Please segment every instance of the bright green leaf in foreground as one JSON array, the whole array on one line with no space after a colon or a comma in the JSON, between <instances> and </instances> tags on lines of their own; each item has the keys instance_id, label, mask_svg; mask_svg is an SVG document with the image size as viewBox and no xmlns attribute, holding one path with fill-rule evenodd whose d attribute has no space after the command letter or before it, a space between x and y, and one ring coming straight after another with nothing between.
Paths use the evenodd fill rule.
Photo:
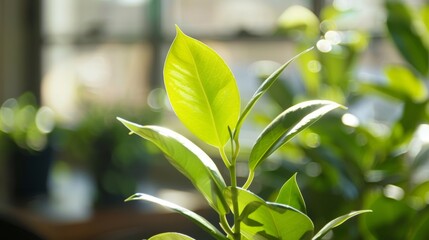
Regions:
<instances>
[{"instance_id":1,"label":"bright green leaf in foreground","mask_svg":"<svg viewBox=\"0 0 429 240\"><path fill-rule=\"evenodd\" d=\"M188 218L202 229L209 233L218 240L222 240L226 239L220 231L216 228L208 221L204 218L194 212L182 207L170 202L155 197L147 194L138 193L126 199L126 201L137 200L142 200L152 202L160 205L168 209L175 211ZM186 236L176 233L166 233L164 234L157 235L149 239L169 239L173 240L178 239L176 240L187 239L193 239Z\"/></svg>"},{"instance_id":2,"label":"bright green leaf in foreground","mask_svg":"<svg viewBox=\"0 0 429 240\"><path fill-rule=\"evenodd\" d=\"M298 185L296 179L296 175L298 174L294 174L282 187L280 190L278 195L275 201L277 203L288 205L302 212L306 213L306 207L305 202Z\"/></svg>"},{"instance_id":3,"label":"bright green leaf in foreground","mask_svg":"<svg viewBox=\"0 0 429 240\"><path fill-rule=\"evenodd\" d=\"M201 42L186 35L177 27L177 32L176 37L168 53L164 68L164 80L167 93L171 104L177 116L190 131L206 143L218 147L222 147L229 139L228 127L233 129L237 122L240 111L240 98L238 88L234 77L231 71L220 56L210 48Z\"/></svg>"},{"instance_id":4,"label":"bright green leaf in foreground","mask_svg":"<svg viewBox=\"0 0 429 240\"><path fill-rule=\"evenodd\" d=\"M275 240L279 239L290 240L300 240L311 239L314 227L312 221L303 213L289 206L276 203L267 202L251 192L243 189L237 189L238 191L239 216L241 232L244 237L248 239L271 239ZM226 196L232 196L231 189L227 189ZM230 197L227 197L228 204L232 205L232 201Z\"/></svg>"},{"instance_id":5,"label":"bright green leaf in foreground","mask_svg":"<svg viewBox=\"0 0 429 240\"><path fill-rule=\"evenodd\" d=\"M259 164L280 147L290 140L300 132L315 122L321 117L332 110L342 106L341 105L332 101L322 100L313 100L300 103L289 108L282 113L276 118L266 127L258 138L251 152L249 163L250 172L253 172Z\"/></svg>"},{"instance_id":6,"label":"bright green leaf in foreground","mask_svg":"<svg viewBox=\"0 0 429 240\"><path fill-rule=\"evenodd\" d=\"M167 157L172 165L185 175L204 196L212 207L218 212L222 214L229 212L223 197L222 192L226 185L218 169L210 157L203 151L190 141L181 135L169 129L157 126L142 126L120 118L118 118L130 131L152 142L160 148Z\"/></svg>"}]
</instances>

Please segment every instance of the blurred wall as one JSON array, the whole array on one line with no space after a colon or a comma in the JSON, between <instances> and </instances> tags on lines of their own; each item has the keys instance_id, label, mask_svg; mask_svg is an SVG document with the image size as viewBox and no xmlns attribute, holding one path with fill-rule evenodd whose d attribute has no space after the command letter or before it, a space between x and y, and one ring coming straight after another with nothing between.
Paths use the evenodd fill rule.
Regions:
<instances>
[{"instance_id":1,"label":"blurred wall","mask_svg":"<svg viewBox=\"0 0 429 240\"><path fill-rule=\"evenodd\" d=\"M40 33L40 4L41 0L0 0L0 103L9 98L17 96L23 92L28 91L32 91L37 95L39 91L40 79L40 47L41 42Z\"/></svg>"}]
</instances>

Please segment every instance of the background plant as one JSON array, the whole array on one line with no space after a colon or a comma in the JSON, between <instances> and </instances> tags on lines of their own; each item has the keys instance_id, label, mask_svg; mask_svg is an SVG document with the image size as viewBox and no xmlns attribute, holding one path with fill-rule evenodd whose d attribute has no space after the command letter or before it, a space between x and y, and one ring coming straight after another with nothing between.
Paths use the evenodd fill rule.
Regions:
<instances>
[{"instance_id":1,"label":"background plant","mask_svg":"<svg viewBox=\"0 0 429 240\"><path fill-rule=\"evenodd\" d=\"M310 11L302 7L294 7L286 10L279 23L281 34L288 34L296 39L297 52L310 46L316 41L326 45L300 57L297 61L302 83L299 88L291 84L293 79L282 76L284 81L278 81L275 90L281 89L289 95L280 95L273 90L268 93L272 103L282 106L299 102L308 97L329 99L348 106L350 110L346 113L330 114L301 134L298 138L279 151L277 168L262 172L262 191L258 193L267 197L277 194L276 186L281 186L281 176L299 171L307 174L300 174L304 198L315 201L308 204L309 212L316 226L322 224L345 209L368 208L374 210L373 214L364 217L335 231L334 238L361 239L425 239L429 236L428 225L428 207L426 197L429 191L427 174L428 152L428 144L423 136L427 136L428 110L428 96L427 91L429 47L428 8L427 4L420 9L414 9L399 1L386 1L384 5L387 17L385 23L387 39L404 61L384 66L380 76L365 76L359 75L357 64L369 44L382 44L379 36L371 38L369 33L348 28L339 22L353 12L340 12L332 7L327 7L322 11L320 20ZM317 202L329 202L322 208L317 206Z\"/></svg>"},{"instance_id":2,"label":"background plant","mask_svg":"<svg viewBox=\"0 0 429 240\"><path fill-rule=\"evenodd\" d=\"M164 69L164 82L170 102L177 116L190 131L202 141L218 149L222 160L229 173L229 184L228 186L213 160L201 149L182 135L169 129L158 126L148 125L143 126L118 118L130 131L152 142L159 147L173 166L187 177L201 193L210 205L219 215L219 223L224 233L205 219L193 212L169 202L143 193L133 195L126 200L143 200L153 202L178 212L193 221L216 239L318 239L351 217L368 211L363 210L350 213L337 218L328 223L315 234L313 223L306 213L306 207L294 175L283 185L274 201L267 201L248 190L253 180L256 169L272 154L295 136L329 112L343 106L332 101L322 100L313 100L305 101L289 107L276 117L262 132L253 146L248 161L248 180L240 187L237 178L237 161L240 151L240 130L244 121L261 96L270 88L293 59L280 67L262 83L244 109L240 113L240 96L233 74L221 58L212 49L200 42L186 35L177 27L177 34L167 56ZM193 238L176 233L163 233L150 239L191 239Z\"/></svg>"}]
</instances>

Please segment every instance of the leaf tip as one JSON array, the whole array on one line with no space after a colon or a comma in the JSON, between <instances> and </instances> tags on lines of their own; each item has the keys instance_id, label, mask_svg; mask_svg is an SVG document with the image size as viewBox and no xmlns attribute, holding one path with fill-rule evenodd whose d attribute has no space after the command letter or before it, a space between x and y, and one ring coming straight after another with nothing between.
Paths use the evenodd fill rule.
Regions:
<instances>
[{"instance_id":1,"label":"leaf tip","mask_svg":"<svg viewBox=\"0 0 429 240\"><path fill-rule=\"evenodd\" d=\"M120 117L116 117L116 119L126 126L128 122L129 123L130 122Z\"/></svg>"},{"instance_id":2,"label":"leaf tip","mask_svg":"<svg viewBox=\"0 0 429 240\"><path fill-rule=\"evenodd\" d=\"M183 34L182 30L180 28L177 24L175 24L176 34Z\"/></svg>"},{"instance_id":3,"label":"leaf tip","mask_svg":"<svg viewBox=\"0 0 429 240\"><path fill-rule=\"evenodd\" d=\"M137 194L134 194L131 196L125 199L124 202L127 202L135 200L141 196L141 194L139 193L135 193Z\"/></svg>"}]
</instances>

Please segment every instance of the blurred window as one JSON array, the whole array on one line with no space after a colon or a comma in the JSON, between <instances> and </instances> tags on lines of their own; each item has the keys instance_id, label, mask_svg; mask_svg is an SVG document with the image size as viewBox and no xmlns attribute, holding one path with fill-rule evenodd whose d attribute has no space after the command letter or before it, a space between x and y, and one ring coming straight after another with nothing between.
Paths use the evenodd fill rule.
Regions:
<instances>
[{"instance_id":1,"label":"blurred window","mask_svg":"<svg viewBox=\"0 0 429 240\"><path fill-rule=\"evenodd\" d=\"M277 21L285 9L293 5L301 5L317 12L324 6L331 6L346 13L338 20L339 28L360 29L375 35L382 34L384 30L383 23L385 17L382 0L328 0L324 1L314 0L179 0L42 0L42 30L43 42L42 55L43 59L42 102L57 111L63 121L72 121L81 114L81 108L89 103L111 105L115 103L136 104L145 104L147 95L152 87L162 84L162 65L169 46L175 33L175 23L189 35L211 44L232 67L237 79L248 78L247 67L257 60L271 60L283 62L295 53L287 50L288 42L275 36ZM418 6L424 0L408 0L410 4Z\"/></svg>"}]
</instances>

